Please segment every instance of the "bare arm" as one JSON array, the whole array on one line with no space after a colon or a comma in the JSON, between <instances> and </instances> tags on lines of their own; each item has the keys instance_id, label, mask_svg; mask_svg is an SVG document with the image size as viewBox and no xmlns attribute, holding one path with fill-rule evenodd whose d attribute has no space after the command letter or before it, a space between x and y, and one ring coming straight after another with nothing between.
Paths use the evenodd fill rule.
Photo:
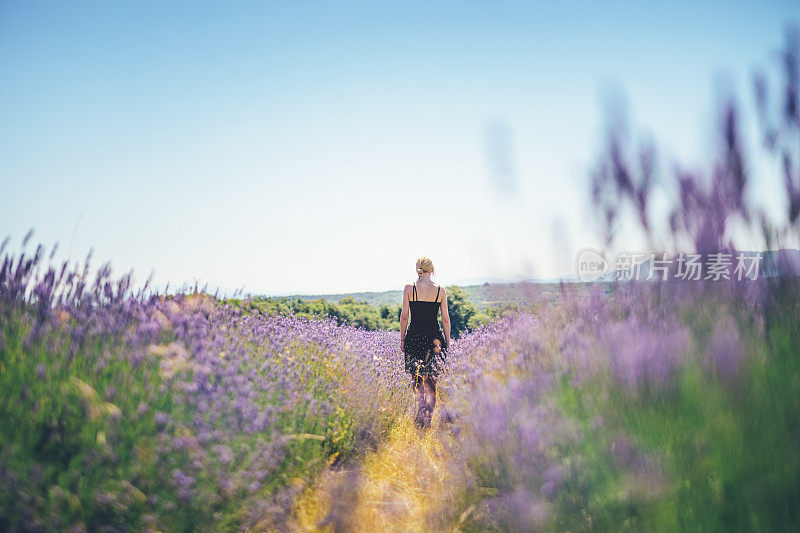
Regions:
<instances>
[{"instance_id":1,"label":"bare arm","mask_svg":"<svg viewBox=\"0 0 800 533\"><path fill-rule=\"evenodd\" d=\"M446 290L442 288L441 315L445 339L445 343L448 347L450 343L451 326L447 302L447 297Z\"/></svg>"},{"instance_id":2,"label":"bare arm","mask_svg":"<svg viewBox=\"0 0 800 533\"><path fill-rule=\"evenodd\" d=\"M402 308L400 318L400 327L401 347L401 351L405 352L404 344L404 340L408 323L409 315L409 295L410 285L406 285L404 289L403 296Z\"/></svg>"}]
</instances>

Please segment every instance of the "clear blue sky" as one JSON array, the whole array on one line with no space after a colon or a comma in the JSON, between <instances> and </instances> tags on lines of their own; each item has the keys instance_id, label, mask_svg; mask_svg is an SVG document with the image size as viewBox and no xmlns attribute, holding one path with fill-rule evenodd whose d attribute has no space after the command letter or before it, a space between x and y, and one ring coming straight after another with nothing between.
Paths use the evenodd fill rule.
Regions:
<instances>
[{"instance_id":1,"label":"clear blue sky","mask_svg":"<svg viewBox=\"0 0 800 533\"><path fill-rule=\"evenodd\" d=\"M603 95L616 89L624 91L634 123L653 131L668 156L699 162L712 144L716 80L723 74L749 103L752 67L774 67L785 24L800 14L794 2L673 2L657 4L609 2L363 2L36 2L0 0L0 235L11 234L13 247L32 226L38 243L60 242L64 255L80 260L92 246L98 261L110 259L117 271L133 269L141 282L153 270L157 284L194 282L264 293L381 290L398 287L414 278L414 258L425 253L433 257L443 283L476 277L553 276L570 274L577 250L597 243L586 192L586 172L602 139ZM498 129L506 138L499 161L514 169L510 191L493 182L486 132ZM767 190L764 201L781 205L777 194Z\"/></svg>"}]
</instances>

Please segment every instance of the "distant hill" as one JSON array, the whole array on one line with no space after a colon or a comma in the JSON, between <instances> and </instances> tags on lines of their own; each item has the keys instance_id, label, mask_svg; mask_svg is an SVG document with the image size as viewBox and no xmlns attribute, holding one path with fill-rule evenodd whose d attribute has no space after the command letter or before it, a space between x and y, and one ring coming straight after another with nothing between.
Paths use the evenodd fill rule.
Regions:
<instances>
[{"instance_id":1,"label":"distant hill","mask_svg":"<svg viewBox=\"0 0 800 533\"><path fill-rule=\"evenodd\" d=\"M371 305L377 307L384 305L394 306L402 303L402 290L391 290L393 291L373 292L339 293L334 294L312 295L288 295L284 297L290 299L314 300L323 299L330 303L338 303L342 298L350 297L359 301L365 301ZM283 296L274 296L280 298Z\"/></svg>"},{"instance_id":2,"label":"distant hill","mask_svg":"<svg viewBox=\"0 0 800 533\"><path fill-rule=\"evenodd\" d=\"M558 290L558 283L537 283L527 281L523 282L501 283L485 283L460 287L465 291L472 302L479 310L488 307L522 302L530 299L530 295L535 293L541 297L542 295L555 297ZM402 290L393 290L391 291L373 292L344 293L320 295L290 295L285 297L292 299L312 300L323 299L331 303L337 303L342 299L348 297L361 301L365 301L371 305L378 307L382 305L397 306L402 305Z\"/></svg>"}]
</instances>

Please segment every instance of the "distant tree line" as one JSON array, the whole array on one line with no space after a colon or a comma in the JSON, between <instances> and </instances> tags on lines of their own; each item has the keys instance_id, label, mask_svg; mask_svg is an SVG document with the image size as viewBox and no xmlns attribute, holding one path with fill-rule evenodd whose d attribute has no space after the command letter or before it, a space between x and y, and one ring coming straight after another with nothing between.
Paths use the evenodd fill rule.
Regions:
<instances>
[{"instance_id":1,"label":"distant tree line","mask_svg":"<svg viewBox=\"0 0 800 533\"><path fill-rule=\"evenodd\" d=\"M231 299L227 301L249 313L256 312L263 314L293 314L310 318L327 316L332 318L339 324L347 324L369 330L387 329L392 330L399 330L400 305L387 305L375 306L348 296L334 304L322 298L313 300L283 297L257 297L245 300ZM469 299L466 292L458 286L447 287L449 313L451 321L451 336L454 340L466 331L486 322L490 322L503 315L516 310L518 306L491 307L479 312Z\"/></svg>"},{"instance_id":2,"label":"distant tree line","mask_svg":"<svg viewBox=\"0 0 800 533\"><path fill-rule=\"evenodd\" d=\"M246 312L259 312L263 314L292 314L310 318L328 316L336 320L338 324L348 324L370 330L387 329L399 329L399 320L400 306L391 306L383 305L378 308L371 305L364 301L358 301L351 297L345 297L335 304L322 299L309 300L300 298L274 297L257 297L247 300L230 300Z\"/></svg>"}]
</instances>

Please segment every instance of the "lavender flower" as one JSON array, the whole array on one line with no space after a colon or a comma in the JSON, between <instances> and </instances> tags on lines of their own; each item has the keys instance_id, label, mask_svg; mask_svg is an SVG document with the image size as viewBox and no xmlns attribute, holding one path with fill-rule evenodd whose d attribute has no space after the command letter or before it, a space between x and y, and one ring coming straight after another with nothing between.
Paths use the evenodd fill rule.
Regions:
<instances>
[{"instance_id":1,"label":"lavender flower","mask_svg":"<svg viewBox=\"0 0 800 533\"><path fill-rule=\"evenodd\" d=\"M712 335L709 353L709 361L718 374L725 379L733 377L738 371L742 355L742 351L738 327L733 319L729 317L716 325Z\"/></svg>"}]
</instances>

